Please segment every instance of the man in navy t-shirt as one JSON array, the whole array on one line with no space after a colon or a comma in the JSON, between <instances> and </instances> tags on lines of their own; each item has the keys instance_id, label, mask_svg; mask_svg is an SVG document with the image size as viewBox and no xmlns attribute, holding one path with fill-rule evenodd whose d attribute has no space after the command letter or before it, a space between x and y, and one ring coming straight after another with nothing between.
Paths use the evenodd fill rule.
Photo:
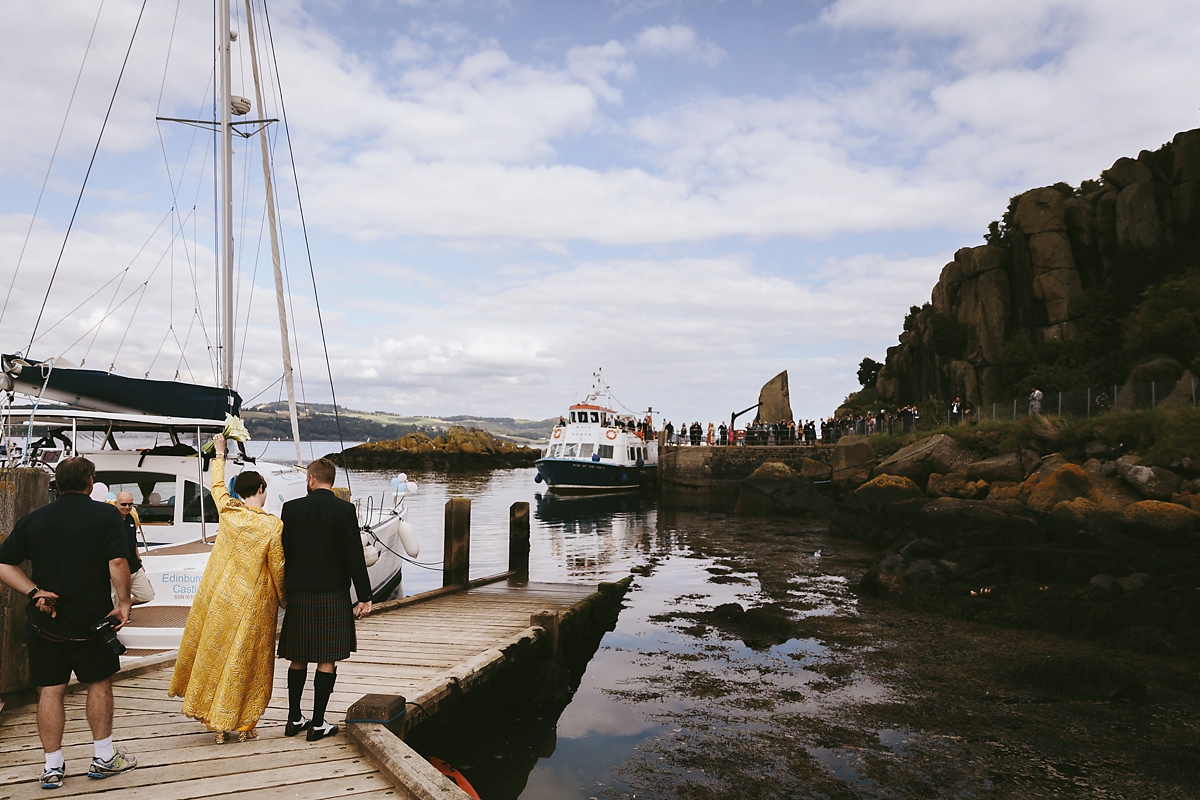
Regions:
<instances>
[{"instance_id":1,"label":"man in navy t-shirt","mask_svg":"<svg viewBox=\"0 0 1200 800\"><path fill-rule=\"evenodd\" d=\"M136 760L112 746L113 699L111 677L119 668L119 656L94 634L96 625L109 616L118 629L128 621L131 606L128 544L120 513L113 506L90 499L94 478L94 465L84 457L63 460L55 470L58 499L22 517L0 546L0 582L29 597L34 606L29 613L39 617L42 634L28 626L26 631L31 681L38 689L38 729L46 760L42 788L59 788L66 773L61 744L65 725L64 694L72 672L87 688L87 715L94 740L95 754L87 774L92 778L104 778L135 768ZM25 560L32 561L32 579L18 566ZM110 596L110 586L116 588L118 600L115 609Z\"/></svg>"}]
</instances>

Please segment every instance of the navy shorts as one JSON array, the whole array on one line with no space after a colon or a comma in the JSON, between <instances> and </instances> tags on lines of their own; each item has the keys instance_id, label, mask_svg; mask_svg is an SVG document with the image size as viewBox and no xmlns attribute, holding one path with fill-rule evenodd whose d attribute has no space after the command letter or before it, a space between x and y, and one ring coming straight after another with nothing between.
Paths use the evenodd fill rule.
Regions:
<instances>
[{"instance_id":1,"label":"navy shorts","mask_svg":"<svg viewBox=\"0 0 1200 800\"><path fill-rule=\"evenodd\" d=\"M34 633L27 637L31 684L38 687L56 686L69 683L72 671L81 683L87 684L107 679L120 669L120 658L103 642L98 638L80 642L52 642Z\"/></svg>"}]
</instances>

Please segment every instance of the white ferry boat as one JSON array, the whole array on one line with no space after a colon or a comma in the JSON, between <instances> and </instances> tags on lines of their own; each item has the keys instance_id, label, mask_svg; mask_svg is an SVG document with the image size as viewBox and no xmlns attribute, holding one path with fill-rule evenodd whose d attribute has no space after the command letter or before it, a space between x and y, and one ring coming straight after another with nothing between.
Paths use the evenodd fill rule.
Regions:
<instances>
[{"instance_id":1,"label":"white ferry boat","mask_svg":"<svg viewBox=\"0 0 1200 800\"><path fill-rule=\"evenodd\" d=\"M544 456L536 462L538 473L534 480L560 493L573 493L635 490L654 484L657 475L658 445L650 413L642 420L630 413L619 413L612 408L614 402L610 389L597 374L597 382L583 402L569 406L568 415L553 430Z\"/></svg>"}]
</instances>

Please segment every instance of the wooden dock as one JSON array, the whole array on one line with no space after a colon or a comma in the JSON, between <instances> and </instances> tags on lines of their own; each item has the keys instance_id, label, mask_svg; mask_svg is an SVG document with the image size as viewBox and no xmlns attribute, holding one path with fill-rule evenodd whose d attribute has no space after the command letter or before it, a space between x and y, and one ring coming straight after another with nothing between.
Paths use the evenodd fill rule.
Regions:
<instances>
[{"instance_id":1,"label":"wooden dock","mask_svg":"<svg viewBox=\"0 0 1200 800\"><path fill-rule=\"evenodd\" d=\"M183 800L232 796L272 798L399 797L414 800L460 800L469 797L403 742L403 735L524 662L578 655L579 643L597 632L597 625L611 625L628 581L597 586L528 582L529 504L516 502L510 511L510 570L487 578L469 581L470 501L454 497L447 503L443 588L376 605L372 615L357 623L358 650L338 667L338 677L325 719L342 727L338 735L313 743L282 735L287 716L286 661L277 661L271 703L259 723L257 740L216 745L214 734L181 714L182 700L167 697L175 652L133 663L114 678L114 741L138 759L138 768L103 780L86 777L93 750L82 686L68 687L64 749L67 777L53 797L118 796L124 800ZM43 753L37 732L35 705L0 708L0 800L49 797L40 787ZM313 664L304 704L305 712L311 714Z\"/></svg>"},{"instance_id":2,"label":"wooden dock","mask_svg":"<svg viewBox=\"0 0 1200 800\"><path fill-rule=\"evenodd\" d=\"M233 795L268 798L300 798L428 796L394 784L395 770L376 766L379 754L355 742L365 735L386 747L390 738L401 748L404 742L378 725L354 725L365 730L352 737L344 722L348 708L365 695L404 696L428 706L461 681L465 671L475 671L503 657L503 646L543 635L546 628L531 625L531 617L546 611L561 615L593 593L596 587L571 584L515 584L499 582L462 590L432 592L433 598L404 601L358 623L358 650L340 668L327 719L343 727L338 736L309 744L303 736L283 737L287 711L286 662L278 661L272 701L259 726L258 740L217 745L201 724L181 716L181 700L167 697L173 658L160 659L157 666L115 680L114 741L138 758L139 766L129 773L101 780L85 777L93 749L85 715L85 692L69 693L64 751L68 770L63 787L53 793L55 798L118 793L122 800L181 800ZM39 784L43 755L37 732L34 705L6 709L0 722L0 799L47 798ZM305 710L311 711L311 684L305 696Z\"/></svg>"}]
</instances>

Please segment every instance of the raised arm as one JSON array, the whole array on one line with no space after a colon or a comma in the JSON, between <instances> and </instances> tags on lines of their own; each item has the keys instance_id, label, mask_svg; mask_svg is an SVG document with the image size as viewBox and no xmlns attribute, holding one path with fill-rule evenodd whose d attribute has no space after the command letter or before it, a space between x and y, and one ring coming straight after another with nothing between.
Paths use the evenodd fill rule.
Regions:
<instances>
[{"instance_id":1,"label":"raised arm","mask_svg":"<svg viewBox=\"0 0 1200 800\"><path fill-rule=\"evenodd\" d=\"M219 512L225 512L231 505L231 497L225 482L225 460L226 448L225 439L222 434L216 434L213 439L216 456L212 461L211 468L211 492Z\"/></svg>"}]
</instances>

